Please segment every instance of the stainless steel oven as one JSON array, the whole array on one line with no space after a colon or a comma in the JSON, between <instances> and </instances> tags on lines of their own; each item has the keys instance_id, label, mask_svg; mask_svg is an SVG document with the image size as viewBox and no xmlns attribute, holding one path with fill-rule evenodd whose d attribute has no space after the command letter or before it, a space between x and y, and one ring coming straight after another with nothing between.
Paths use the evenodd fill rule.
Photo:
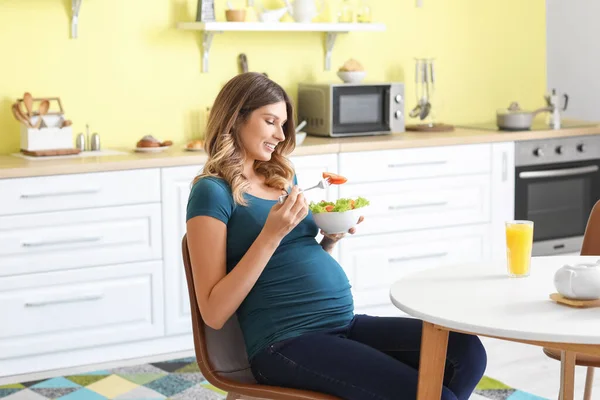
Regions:
<instances>
[{"instance_id":1,"label":"stainless steel oven","mask_svg":"<svg viewBox=\"0 0 600 400\"><path fill-rule=\"evenodd\" d=\"M590 212L596 201L600 199L600 131L598 135L526 141L516 143L515 166L515 219L534 220L534 236L533 255L546 255L579 252Z\"/></svg>"}]
</instances>

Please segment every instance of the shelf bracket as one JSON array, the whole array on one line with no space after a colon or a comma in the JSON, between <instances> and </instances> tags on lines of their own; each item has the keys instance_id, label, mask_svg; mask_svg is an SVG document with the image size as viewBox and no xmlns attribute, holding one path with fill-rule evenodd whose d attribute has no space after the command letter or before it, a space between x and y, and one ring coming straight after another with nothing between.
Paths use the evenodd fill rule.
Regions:
<instances>
[{"instance_id":1,"label":"shelf bracket","mask_svg":"<svg viewBox=\"0 0 600 400\"><path fill-rule=\"evenodd\" d=\"M219 33L221 32L209 31L204 31L202 35L202 72L207 73L209 69L209 56L210 50L212 43L213 38L215 33Z\"/></svg>"},{"instance_id":2,"label":"shelf bracket","mask_svg":"<svg viewBox=\"0 0 600 400\"><path fill-rule=\"evenodd\" d=\"M331 67L331 61L332 51L335 44L336 39L339 32L328 32L326 33L325 44L326 49L325 60L325 71L329 71Z\"/></svg>"},{"instance_id":3,"label":"shelf bracket","mask_svg":"<svg viewBox=\"0 0 600 400\"><path fill-rule=\"evenodd\" d=\"M72 0L72 6L71 27L71 37L73 38L77 38L78 36L78 21L80 8L81 6L82 0Z\"/></svg>"}]
</instances>

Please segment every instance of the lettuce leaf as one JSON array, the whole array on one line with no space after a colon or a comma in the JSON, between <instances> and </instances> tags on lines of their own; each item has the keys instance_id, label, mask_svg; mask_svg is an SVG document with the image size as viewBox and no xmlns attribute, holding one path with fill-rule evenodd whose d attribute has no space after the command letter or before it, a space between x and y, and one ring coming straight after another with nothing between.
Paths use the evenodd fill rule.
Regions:
<instances>
[{"instance_id":1,"label":"lettuce leaf","mask_svg":"<svg viewBox=\"0 0 600 400\"><path fill-rule=\"evenodd\" d=\"M313 214L327 212L343 212L359 208L364 207L370 204L368 200L362 197L358 197L357 199L343 198L338 199L335 203L331 202L323 201L316 203L312 202L308 205L310 209Z\"/></svg>"}]
</instances>

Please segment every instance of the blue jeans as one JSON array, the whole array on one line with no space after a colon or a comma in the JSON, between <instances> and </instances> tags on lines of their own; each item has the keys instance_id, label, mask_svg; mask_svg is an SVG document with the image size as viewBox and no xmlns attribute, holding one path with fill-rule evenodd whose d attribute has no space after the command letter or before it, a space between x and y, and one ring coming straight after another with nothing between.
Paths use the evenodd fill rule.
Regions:
<instances>
[{"instance_id":1,"label":"blue jeans","mask_svg":"<svg viewBox=\"0 0 600 400\"><path fill-rule=\"evenodd\" d=\"M251 361L252 372L259 383L269 385L310 390L349 400L377 399L382 400L416 400L422 325L422 321L410 318L390 317L375 317L357 314L348 326L335 330L305 334L270 345L257 354ZM486 352L479 338L475 336L450 332L441 400L467 400L484 373L487 361Z\"/></svg>"}]
</instances>

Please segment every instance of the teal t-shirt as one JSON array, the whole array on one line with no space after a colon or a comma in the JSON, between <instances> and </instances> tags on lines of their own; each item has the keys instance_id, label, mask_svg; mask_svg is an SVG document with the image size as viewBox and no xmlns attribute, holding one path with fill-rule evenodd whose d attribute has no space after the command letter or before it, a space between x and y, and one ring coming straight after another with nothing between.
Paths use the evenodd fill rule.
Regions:
<instances>
[{"instance_id":1,"label":"teal t-shirt","mask_svg":"<svg viewBox=\"0 0 600 400\"><path fill-rule=\"evenodd\" d=\"M262 349L272 343L308 332L338 328L350 323L354 315L354 307L350 283L344 271L331 255L324 251L316 239L318 229L311 213L295 227L281 242L256 283L236 312L244 338L249 359ZM276 202L246 194L247 206L235 205L229 185L222 178L204 177L193 186L187 205L187 220L202 215L216 218L227 224L226 264L228 273L236 266L260 233L271 209Z\"/></svg>"}]
</instances>

